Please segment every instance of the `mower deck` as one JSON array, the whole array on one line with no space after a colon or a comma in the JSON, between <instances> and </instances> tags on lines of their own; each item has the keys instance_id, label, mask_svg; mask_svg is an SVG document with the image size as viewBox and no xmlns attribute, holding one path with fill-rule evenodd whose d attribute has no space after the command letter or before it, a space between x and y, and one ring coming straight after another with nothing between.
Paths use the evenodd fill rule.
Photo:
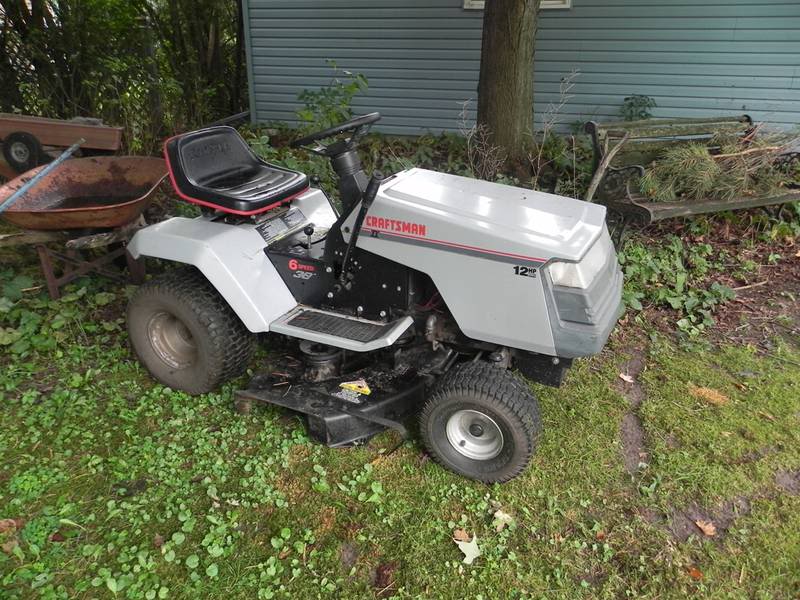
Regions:
<instances>
[{"instance_id":1,"label":"mower deck","mask_svg":"<svg viewBox=\"0 0 800 600\"><path fill-rule=\"evenodd\" d=\"M276 405L306 415L309 433L314 439L331 447L345 447L362 443L387 428L394 429L406 437L407 431L402 421L411 414L424 398L425 379L409 372L400 374L375 368L365 368L340 377L322 382L306 383L292 383L281 379L278 373L256 376L250 383L248 389L237 391L235 395L236 410L241 413L249 413L253 402ZM341 385L361 381L368 383L369 394L361 393Z\"/></svg>"}]
</instances>

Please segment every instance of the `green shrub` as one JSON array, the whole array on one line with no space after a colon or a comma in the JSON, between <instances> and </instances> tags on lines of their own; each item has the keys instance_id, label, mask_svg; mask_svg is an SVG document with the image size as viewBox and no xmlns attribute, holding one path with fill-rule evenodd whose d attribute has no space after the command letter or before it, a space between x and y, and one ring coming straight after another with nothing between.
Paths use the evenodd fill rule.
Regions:
<instances>
[{"instance_id":1,"label":"green shrub","mask_svg":"<svg viewBox=\"0 0 800 600\"><path fill-rule=\"evenodd\" d=\"M710 283L710 276L723 270L722 262L711 245L706 243L686 245L678 236L670 235L664 240L664 244L656 248L647 246L640 240L630 240L618 254L625 275L624 300L627 306L635 310L642 310L646 304L678 311L679 317L676 322L678 329L690 336L695 337L714 323L713 313L717 306L732 299L735 295L731 289L715 281Z\"/></svg>"},{"instance_id":2,"label":"green shrub","mask_svg":"<svg viewBox=\"0 0 800 600\"><path fill-rule=\"evenodd\" d=\"M642 120L651 118L652 114L652 109L657 107L656 101L650 96L638 94L634 94L625 98L619 112L620 116L626 121Z\"/></svg>"},{"instance_id":3,"label":"green shrub","mask_svg":"<svg viewBox=\"0 0 800 600\"><path fill-rule=\"evenodd\" d=\"M368 90L368 82L366 77L362 74L340 69L335 61L328 59L327 63L333 70L333 75L328 85L317 90L304 90L298 94L298 99L304 103L304 108L297 111L297 116L304 124L304 128L308 130L322 130L346 121L353 117L351 103L356 94Z\"/></svg>"}]
</instances>

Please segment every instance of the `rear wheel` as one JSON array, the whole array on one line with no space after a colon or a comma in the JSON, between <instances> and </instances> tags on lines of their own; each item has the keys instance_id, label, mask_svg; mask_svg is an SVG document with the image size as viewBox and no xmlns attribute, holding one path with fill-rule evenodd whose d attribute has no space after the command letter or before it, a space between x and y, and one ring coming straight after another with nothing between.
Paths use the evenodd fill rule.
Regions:
<instances>
[{"instance_id":1,"label":"rear wheel","mask_svg":"<svg viewBox=\"0 0 800 600\"><path fill-rule=\"evenodd\" d=\"M537 401L526 385L505 369L481 362L457 365L442 378L423 408L420 418L420 428L424 444L434 459L446 468L469 478L487 483L504 482L520 474L530 461L541 430L541 424Z\"/></svg>"},{"instance_id":2,"label":"rear wheel","mask_svg":"<svg viewBox=\"0 0 800 600\"><path fill-rule=\"evenodd\" d=\"M16 172L22 173L34 168L40 164L42 159L43 153L41 145L36 137L26 132L15 132L8 135L3 141L3 154L6 161Z\"/></svg>"},{"instance_id":3,"label":"rear wheel","mask_svg":"<svg viewBox=\"0 0 800 600\"><path fill-rule=\"evenodd\" d=\"M193 394L208 393L243 372L248 365L254 348L254 334L249 332L223 299L199 271L192 267L174 269L150 281L140 287L131 299L128 308L128 332L135 354L153 376L167 386Z\"/></svg>"}]
</instances>

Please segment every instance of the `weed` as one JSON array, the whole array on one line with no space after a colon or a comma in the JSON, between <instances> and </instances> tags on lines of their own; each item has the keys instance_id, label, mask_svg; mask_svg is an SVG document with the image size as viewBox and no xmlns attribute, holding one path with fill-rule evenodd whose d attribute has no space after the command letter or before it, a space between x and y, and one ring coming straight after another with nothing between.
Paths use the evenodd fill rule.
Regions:
<instances>
[{"instance_id":1,"label":"weed","mask_svg":"<svg viewBox=\"0 0 800 600\"><path fill-rule=\"evenodd\" d=\"M467 116L472 101L467 101L463 103L461 112L459 116L459 129L466 142L466 156L469 167L469 176L489 181L495 181L506 163L506 153L502 148L493 144L491 132L485 125L479 124L469 126Z\"/></svg>"},{"instance_id":2,"label":"weed","mask_svg":"<svg viewBox=\"0 0 800 600\"><path fill-rule=\"evenodd\" d=\"M733 298L734 294L729 288L714 281L709 281L709 275L723 270L723 263L711 245L703 243L687 245L677 236L671 235L665 239L663 245L654 248L646 246L639 241L629 241L618 254L625 275L624 300L627 306L635 310L642 310L644 303L676 310L679 316L676 322L678 329L691 337L695 337L714 323L712 314L717 306Z\"/></svg>"},{"instance_id":3,"label":"weed","mask_svg":"<svg viewBox=\"0 0 800 600\"><path fill-rule=\"evenodd\" d=\"M349 120L353 115L351 107L352 100L358 93L365 92L368 88L368 79L362 74L340 69L335 60L327 59L326 64L334 70L328 85L317 90L304 90L298 94L298 100L304 103L304 108L297 111L297 115L301 122L305 124L304 128L310 131L323 130Z\"/></svg>"},{"instance_id":4,"label":"weed","mask_svg":"<svg viewBox=\"0 0 800 600\"><path fill-rule=\"evenodd\" d=\"M652 118L652 109L657 107L656 100L649 96L638 94L634 94L624 99L619 111L620 116L626 121L632 121Z\"/></svg>"},{"instance_id":5,"label":"weed","mask_svg":"<svg viewBox=\"0 0 800 600\"><path fill-rule=\"evenodd\" d=\"M654 347L641 378L649 396L640 415L652 446L647 469L632 483L621 465L615 441L627 404L608 384L617 379L618 348L605 357L576 364L565 387L557 391L537 386L547 427L530 471L507 485L488 487L464 480L423 459L413 441L373 464L376 450L388 441L377 437L369 446L335 451L311 444L302 427L281 422L275 409L237 417L231 408L233 386L195 399L152 382L130 356L123 328L109 332L97 325L101 316L114 324L122 313L127 293L99 281L87 280L67 287L64 299L54 303L35 291L24 291L0 317L0 327L14 329L30 345L25 351L0 353L0 384L7 426L0 429L0 585L7 598L240 598L375 597L371 572L385 572L396 597L531 597L546 589L549 597L658 597L666 588L682 595L710 596L675 566L690 562L716 582L722 595L769 593L776 597L788 596L796 583L788 557L796 556L799 507L792 497L763 497L754 513L729 530L727 545L669 542L665 531L634 516L697 500L707 503L769 485L775 468L799 466L796 435L797 382L790 363L768 362L741 348L701 355L686 354L663 342ZM687 282L718 270L720 258L703 245L683 246L671 241L654 280L671 282L665 271L679 256L688 270ZM469 567L451 539L455 528L477 535L481 556ZM732 399L728 406L706 407L686 392L690 384L713 387ZM782 448L753 466L730 461L768 445ZM345 541L357 550L353 563L342 564L340 548ZM739 372L758 373L752 385L737 387ZM679 436L683 447L673 451L663 441L669 434ZM775 351L791 362L800 357L779 346ZM26 270L3 273L2 283L11 282ZM741 564L748 564L748 576L738 584ZM498 510L509 516L498 532ZM58 336L56 345L33 341ZM52 329L60 314L65 324Z\"/></svg>"}]
</instances>

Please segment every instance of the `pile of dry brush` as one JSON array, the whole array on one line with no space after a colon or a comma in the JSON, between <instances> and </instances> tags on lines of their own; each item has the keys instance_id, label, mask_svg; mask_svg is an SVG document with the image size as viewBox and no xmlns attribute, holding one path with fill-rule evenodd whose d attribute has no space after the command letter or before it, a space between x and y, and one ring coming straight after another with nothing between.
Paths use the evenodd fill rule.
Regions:
<instances>
[{"instance_id":1,"label":"pile of dry brush","mask_svg":"<svg viewBox=\"0 0 800 600\"><path fill-rule=\"evenodd\" d=\"M641 192L650 200L663 202L698 200L708 198L728 200L745 196L772 194L800 182L800 160L786 161L779 158L798 145L798 140L785 134L756 135L757 131L743 137L720 136L708 143L693 143L677 145L667 149L649 167L640 181Z\"/></svg>"}]
</instances>

